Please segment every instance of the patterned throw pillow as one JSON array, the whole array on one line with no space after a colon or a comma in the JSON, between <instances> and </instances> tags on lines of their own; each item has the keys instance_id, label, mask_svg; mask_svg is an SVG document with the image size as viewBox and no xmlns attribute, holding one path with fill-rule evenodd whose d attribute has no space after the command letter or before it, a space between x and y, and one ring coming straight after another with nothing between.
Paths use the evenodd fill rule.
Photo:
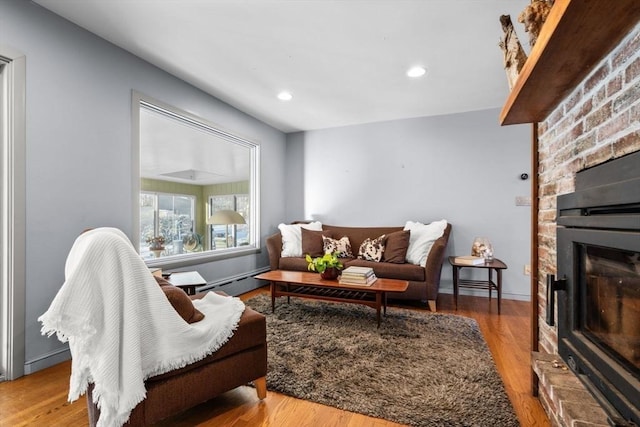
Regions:
<instances>
[{"instance_id":1,"label":"patterned throw pillow","mask_svg":"<svg viewBox=\"0 0 640 427\"><path fill-rule=\"evenodd\" d=\"M383 235L375 239L368 238L364 240L359 249L358 258L369 261L380 262L382 258L385 248L386 235Z\"/></svg>"},{"instance_id":2,"label":"patterned throw pillow","mask_svg":"<svg viewBox=\"0 0 640 427\"><path fill-rule=\"evenodd\" d=\"M337 257L341 258L348 257L353 257L352 249L350 243L349 239L346 235L340 239L334 239L323 235L323 245L324 253L337 253Z\"/></svg>"}]
</instances>

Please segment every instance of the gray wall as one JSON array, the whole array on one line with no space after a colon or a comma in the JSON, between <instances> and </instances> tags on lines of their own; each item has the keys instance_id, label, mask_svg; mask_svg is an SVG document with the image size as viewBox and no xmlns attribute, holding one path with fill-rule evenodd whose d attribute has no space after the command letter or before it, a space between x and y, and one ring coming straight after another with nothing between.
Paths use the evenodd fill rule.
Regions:
<instances>
[{"instance_id":1,"label":"gray wall","mask_svg":"<svg viewBox=\"0 0 640 427\"><path fill-rule=\"evenodd\" d=\"M293 162L295 153L298 162L303 163L302 176L292 177L293 169L289 169L288 182L302 183L305 190L294 192L296 198L288 200L287 215L296 214L295 219L312 219L335 225L404 225L407 220L426 222L445 218L453 224L453 235L448 247L449 254L468 254L475 236L488 236L493 243L495 255L509 266L503 277L505 298L530 299L529 277L524 275L524 265L529 263L530 207L515 206L515 196L530 196L530 182L519 179L522 172L530 173L530 128L526 126L499 127L498 122L499 109L453 115L410 119L304 132L288 136L288 161ZM445 262L441 286L452 289L451 267ZM292 144L303 144L294 152L289 151Z\"/></svg>"},{"instance_id":2,"label":"gray wall","mask_svg":"<svg viewBox=\"0 0 640 427\"><path fill-rule=\"evenodd\" d=\"M305 218L304 207L304 193L305 189L304 172L305 132L295 132L287 135L286 150L286 162L287 166L286 173L286 217L283 222L288 223L297 220Z\"/></svg>"},{"instance_id":3,"label":"gray wall","mask_svg":"<svg viewBox=\"0 0 640 427\"><path fill-rule=\"evenodd\" d=\"M130 236L132 229L131 95L134 90L193 113L251 140L261 143L262 214L261 229L263 237L272 233L285 216L284 169L286 138L284 134L204 93L32 3L25 1L0 0L0 43L26 54L27 68L26 227L27 231L26 330L26 371L30 372L57 361L66 347L56 339L42 337L37 317L46 310L64 280L64 266L67 254L76 237L86 227L117 226ZM266 251L258 255L240 257L192 267L210 282L268 265Z\"/></svg>"}]
</instances>

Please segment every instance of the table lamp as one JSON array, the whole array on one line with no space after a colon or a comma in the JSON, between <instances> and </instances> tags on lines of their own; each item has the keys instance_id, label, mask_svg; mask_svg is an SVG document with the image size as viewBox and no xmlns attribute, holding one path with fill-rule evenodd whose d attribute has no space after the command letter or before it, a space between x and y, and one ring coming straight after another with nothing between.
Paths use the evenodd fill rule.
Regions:
<instances>
[{"instance_id":1,"label":"table lamp","mask_svg":"<svg viewBox=\"0 0 640 427\"><path fill-rule=\"evenodd\" d=\"M246 224L245 219L238 212L231 210L219 210L215 212L211 216L207 218L206 223L212 225L225 225L225 240L227 243L227 247L229 247L229 243L228 236L229 238L228 227L229 225L240 224ZM235 241L234 244L235 247Z\"/></svg>"}]
</instances>

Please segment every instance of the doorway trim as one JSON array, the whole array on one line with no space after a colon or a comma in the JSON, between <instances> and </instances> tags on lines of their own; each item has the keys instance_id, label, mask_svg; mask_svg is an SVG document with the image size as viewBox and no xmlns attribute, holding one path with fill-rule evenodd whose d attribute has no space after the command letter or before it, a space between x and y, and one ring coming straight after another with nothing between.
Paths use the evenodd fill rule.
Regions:
<instances>
[{"instance_id":1,"label":"doorway trim","mask_svg":"<svg viewBox=\"0 0 640 427\"><path fill-rule=\"evenodd\" d=\"M25 347L26 261L26 176L26 56L9 47L0 45L0 59L2 66L0 73L0 83L3 87L0 96L2 120L3 124L0 128L1 169L0 190L0 226L2 231L0 241L0 300L2 305L0 309L0 345L0 376L4 375L4 379L12 380L24 375Z\"/></svg>"}]
</instances>

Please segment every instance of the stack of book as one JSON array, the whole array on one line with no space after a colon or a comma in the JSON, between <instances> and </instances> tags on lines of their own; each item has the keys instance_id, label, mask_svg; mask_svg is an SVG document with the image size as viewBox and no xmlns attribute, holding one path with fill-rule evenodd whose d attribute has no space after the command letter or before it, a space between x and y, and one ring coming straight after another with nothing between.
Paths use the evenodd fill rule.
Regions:
<instances>
[{"instance_id":1,"label":"stack of book","mask_svg":"<svg viewBox=\"0 0 640 427\"><path fill-rule=\"evenodd\" d=\"M485 260L483 257L473 256L456 256L454 259L455 263L459 264L472 265L478 265L485 264Z\"/></svg>"},{"instance_id":2,"label":"stack of book","mask_svg":"<svg viewBox=\"0 0 640 427\"><path fill-rule=\"evenodd\" d=\"M372 268L366 267L351 266L343 270L339 280L339 284L354 285L369 286L374 283L377 279Z\"/></svg>"}]
</instances>

